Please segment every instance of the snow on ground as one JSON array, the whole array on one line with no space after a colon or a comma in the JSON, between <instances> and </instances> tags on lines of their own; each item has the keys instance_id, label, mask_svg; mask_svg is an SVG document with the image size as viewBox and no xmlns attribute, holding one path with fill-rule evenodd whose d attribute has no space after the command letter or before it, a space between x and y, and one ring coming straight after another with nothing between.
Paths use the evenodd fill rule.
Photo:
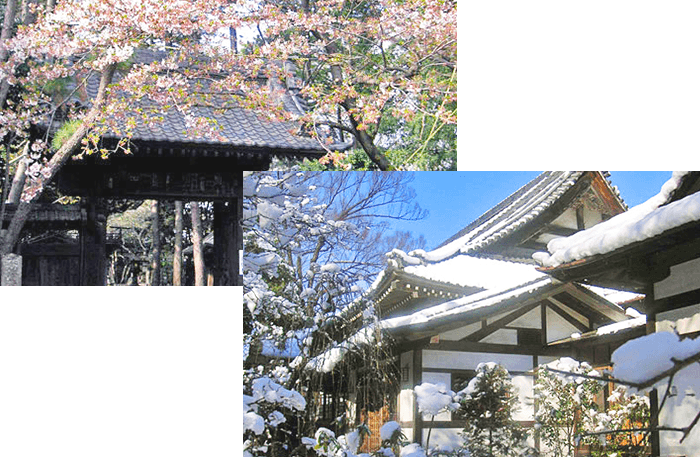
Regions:
<instances>
[{"instance_id":1,"label":"snow on ground","mask_svg":"<svg viewBox=\"0 0 700 457\"><path fill-rule=\"evenodd\" d=\"M546 267L553 267L594 255L607 253L635 242L644 240L660 234L667 230L689 222L700 220L700 192L664 206L673 191L678 187L685 172L674 172L671 179L663 185L660 193L643 203L632 208L628 211L568 237L555 238L548 243L548 253L541 252L533 254L533 258Z\"/></svg>"},{"instance_id":2,"label":"snow on ground","mask_svg":"<svg viewBox=\"0 0 700 457\"><path fill-rule=\"evenodd\" d=\"M538 271L531 265L517 263L493 259L481 258L465 255L460 255L438 263L424 265L408 266L404 268L404 272L424 278L464 286L488 289L502 289L531 281L545 276L545 274Z\"/></svg>"},{"instance_id":3,"label":"snow on ground","mask_svg":"<svg viewBox=\"0 0 700 457\"><path fill-rule=\"evenodd\" d=\"M613 374L615 378L633 383L643 383L652 379L666 371L674 367L673 359L680 361L700 353L700 338L680 340L678 335L668 332L658 332L626 342L612 354Z\"/></svg>"}]
</instances>

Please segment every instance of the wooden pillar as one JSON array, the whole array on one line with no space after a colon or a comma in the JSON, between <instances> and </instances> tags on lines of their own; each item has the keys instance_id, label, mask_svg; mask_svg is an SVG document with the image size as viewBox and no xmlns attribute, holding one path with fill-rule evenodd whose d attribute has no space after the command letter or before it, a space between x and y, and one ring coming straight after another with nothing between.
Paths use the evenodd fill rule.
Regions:
<instances>
[{"instance_id":1,"label":"wooden pillar","mask_svg":"<svg viewBox=\"0 0 700 457\"><path fill-rule=\"evenodd\" d=\"M242 247L242 235L239 221L241 213L242 199L239 198L225 202L214 202L214 209L214 285L231 286L242 286L242 279L240 272L240 265L239 252Z\"/></svg>"},{"instance_id":2,"label":"wooden pillar","mask_svg":"<svg viewBox=\"0 0 700 457\"><path fill-rule=\"evenodd\" d=\"M89 197L84 199L85 203L84 209L85 213L83 218L80 236L80 285L95 286L106 286L106 215L99 199Z\"/></svg>"},{"instance_id":3,"label":"wooden pillar","mask_svg":"<svg viewBox=\"0 0 700 457\"><path fill-rule=\"evenodd\" d=\"M659 424L659 407L658 390L655 388L649 392L650 410L650 415L652 419L656 417L656 421L650 423L652 430L650 434L651 457L660 457L660 436L657 428ZM645 309L647 318L646 323L646 335L651 334L656 332L656 317L657 309L655 303L653 280L647 288L645 296Z\"/></svg>"},{"instance_id":4,"label":"wooden pillar","mask_svg":"<svg viewBox=\"0 0 700 457\"><path fill-rule=\"evenodd\" d=\"M422 348L415 348L413 351L413 385L416 386L422 384L422 367L423 363L422 358ZM413 441L418 444L422 445L423 426L422 415L419 410L418 403L414 394L414 428L413 426L414 437Z\"/></svg>"}]
</instances>

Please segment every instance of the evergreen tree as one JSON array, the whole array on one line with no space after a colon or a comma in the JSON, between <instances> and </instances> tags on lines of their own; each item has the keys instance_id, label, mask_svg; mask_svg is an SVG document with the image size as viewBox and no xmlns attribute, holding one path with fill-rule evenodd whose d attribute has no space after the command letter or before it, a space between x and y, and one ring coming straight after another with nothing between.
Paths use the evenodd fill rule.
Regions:
<instances>
[{"instance_id":1,"label":"evergreen tree","mask_svg":"<svg viewBox=\"0 0 700 457\"><path fill-rule=\"evenodd\" d=\"M513 420L513 414L517 408L518 399L517 392L510 379L508 371L504 367L492 362L479 364L477 368L477 374L462 391L456 395L461 405L458 413L467 420L463 433L466 442L465 445L472 457L519 456L523 450L526 433L517 421Z\"/></svg>"}]
</instances>

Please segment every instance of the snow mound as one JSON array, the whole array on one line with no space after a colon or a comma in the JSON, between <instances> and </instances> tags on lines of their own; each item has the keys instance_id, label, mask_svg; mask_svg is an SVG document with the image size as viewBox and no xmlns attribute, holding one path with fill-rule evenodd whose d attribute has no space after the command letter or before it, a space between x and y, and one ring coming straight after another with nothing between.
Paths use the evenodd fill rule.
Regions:
<instances>
[{"instance_id":1,"label":"snow mound","mask_svg":"<svg viewBox=\"0 0 700 457\"><path fill-rule=\"evenodd\" d=\"M612 353L613 375L616 379L638 384L649 381L674 367L674 360L681 361L700 353L700 338L680 340L678 335L668 332L658 332L629 341Z\"/></svg>"},{"instance_id":2,"label":"snow mound","mask_svg":"<svg viewBox=\"0 0 700 457\"><path fill-rule=\"evenodd\" d=\"M663 185L660 193L643 203L632 208L628 211L568 237L555 238L547 244L548 253L540 252L533 254L534 259L546 267L553 267L595 255L608 253L627 245L659 235L665 231L693 221L700 220L700 192L666 205L672 193L677 188L686 172L674 172L670 180Z\"/></svg>"}]
</instances>

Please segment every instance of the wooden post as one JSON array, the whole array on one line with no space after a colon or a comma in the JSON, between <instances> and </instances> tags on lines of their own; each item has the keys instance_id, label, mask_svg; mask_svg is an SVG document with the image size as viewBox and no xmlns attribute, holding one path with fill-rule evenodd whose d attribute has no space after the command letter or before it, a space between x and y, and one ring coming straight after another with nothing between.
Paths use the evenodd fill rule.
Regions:
<instances>
[{"instance_id":1,"label":"wooden post","mask_svg":"<svg viewBox=\"0 0 700 457\"><path fill-rule=\"evenodd\" d=\"M660 434L657 428L659 424L659 408L658 392L656 387L649 392L650 410L650 415L653 419L656 416L657 420L650 423L652 430L650 435L651 453L652 457L660 457ZM646 323L646 331L647 335L656 332L656 315L657 311L655 303L653 280L647 287L645 298L645 309L647 318Z\"/></svg>"},{"instance_id":2,"label":"wooden post","mask_svg":"<svg viewBox=\"0 0 700 457\"><path fill-rule=\"evenodd\" d=\"M422 446L423 425L422 416L419 410L417 400L414 395L414 428L413 426L414 437L413 442L420 444ZM422 383L422 348L415 348L413 351L413 385L415 386Z\"/></svg>"},{"instance_id":3,"label":"wooden post","mask_svg":"<svg viewBox=\"0 0 700 457\"><path fill-rule=\"evenodd\" d=\"M161 250L160 235L159 202L158 200L154 200L151 205L151 226L152 236L151 259L151 270L152 274L151 279L151 286L159 286L161 281Z\"/></svg>"},{"instance_id":4,"label":"wooden post","mask_svg":"<svg viewBox=\"0 0 700 457\"><path fill-rule=\"evenodd\" d=\"M80 238L81 252L80 267L81 265L80 284L90 286L102 286L106 285L106 215L101 207L99 199L88 197L84 199L85 201L85 216L82 223Z\"/></svg>"},{"instance_id":5,"label":"wooden post","mask_svg":"<svg viewBox=\"0 0 700 457\"><path fill-rule=\"evenodd\" d=\"M182 237L184 228L183 215L183 202L179 200L175 202L174 227L175 234L173 260L173 286L182 286Z\"/></svg>"},{"instance_id":6,"label":"wooden post","mask_svg":"<svg viewBox=\"0 0 700 457\"><path fill-rule=\"evenodd\" d=\"M242 243L242 236L239 221L242 202L241 197L227 202L214 202L214 284L225 286L242 286L242 280L240 276L239 250Z\"/></svg>"}]
</instances>

